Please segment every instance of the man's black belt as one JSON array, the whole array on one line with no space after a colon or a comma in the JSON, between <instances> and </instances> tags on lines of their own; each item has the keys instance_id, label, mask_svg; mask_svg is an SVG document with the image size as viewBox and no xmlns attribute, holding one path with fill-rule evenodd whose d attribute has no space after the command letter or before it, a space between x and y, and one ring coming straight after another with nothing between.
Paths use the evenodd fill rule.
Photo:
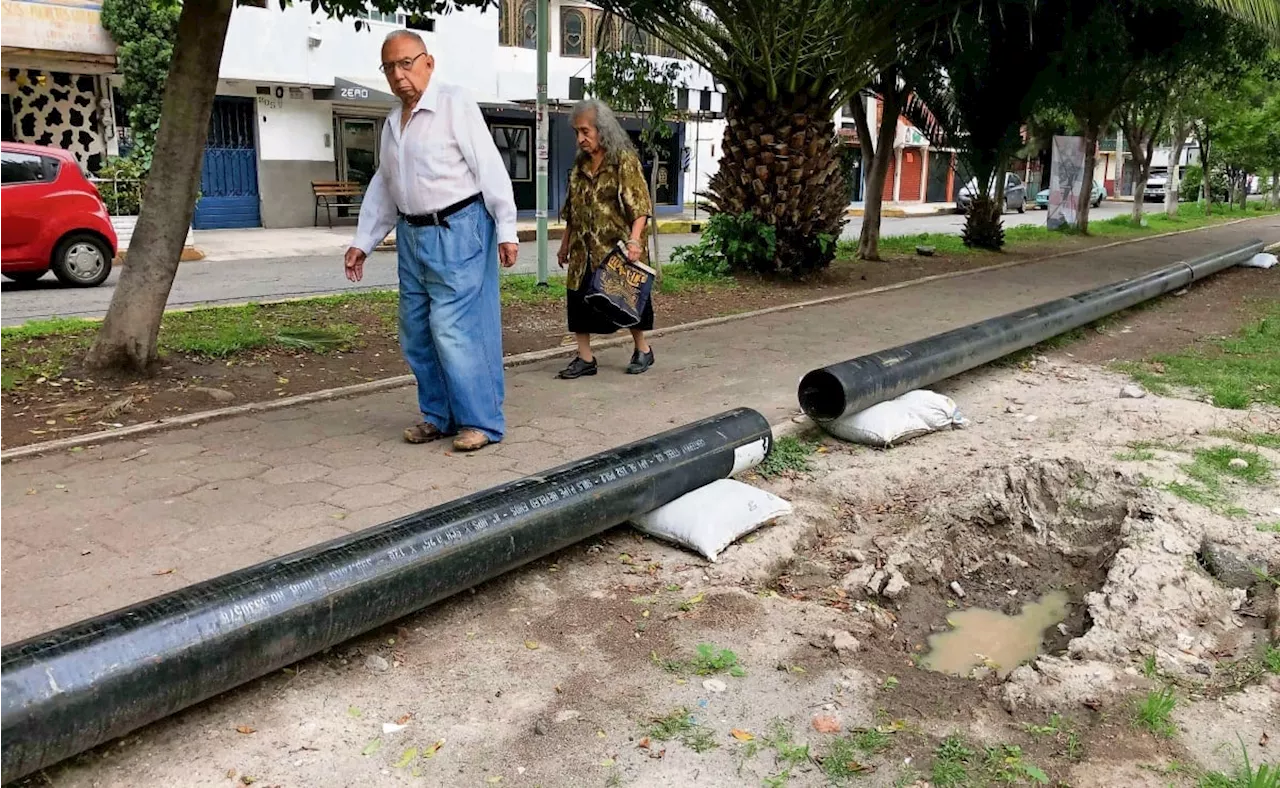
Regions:
<instances>
[{"instance_id":1,"label":"man's black belt","mask_svg":"<svg viewBox=\"0 0 1280 788\"><path fill-rule=\"evenodd\" d=\"M448 228L447 217L453 215L474 203L482 200L482 195L478 193L448 206L436 212L418 215L400 214L407 224L414 227L437 226Z\"/></svg>"}]
</instances>

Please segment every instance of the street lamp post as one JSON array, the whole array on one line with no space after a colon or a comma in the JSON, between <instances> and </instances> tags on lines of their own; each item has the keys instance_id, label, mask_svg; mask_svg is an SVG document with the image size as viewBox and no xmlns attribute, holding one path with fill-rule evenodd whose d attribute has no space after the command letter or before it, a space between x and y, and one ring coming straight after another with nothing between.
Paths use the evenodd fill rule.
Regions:
<instances>
[{"instance_id":1,"label":"street lamp post","mask_svg":"<svg viewBox=\"0 0 1280 788\"><path fill-rule=\"evenodd\" d=\"M536 228L538 285L546 287L548 283L548 183L549 157L548 76L549 22L549 0L537 0L537 94L536 105L537 124L536 133L537 152L536 169Z\"/></svg>"}]
</instances>

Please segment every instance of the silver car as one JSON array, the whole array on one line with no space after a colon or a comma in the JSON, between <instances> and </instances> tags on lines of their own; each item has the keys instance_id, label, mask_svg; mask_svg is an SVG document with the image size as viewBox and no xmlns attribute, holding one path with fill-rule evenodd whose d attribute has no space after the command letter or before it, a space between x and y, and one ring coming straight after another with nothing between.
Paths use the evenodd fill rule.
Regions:
<instances>
[{"instance_id":1,"label":"silver car","mask_svg":"<svg viewBox=\"0 0 1280 788\"><path fill-rule=\"evenodd\" d=\"M1012 173L1005 173L1005 209L1024 213L1026 209L1026 189L1025 185L1018 176ZM967 213L974 195L978 190L976 179L972 179L957 192L957 212Z\"/></svg>"}]
</instances>

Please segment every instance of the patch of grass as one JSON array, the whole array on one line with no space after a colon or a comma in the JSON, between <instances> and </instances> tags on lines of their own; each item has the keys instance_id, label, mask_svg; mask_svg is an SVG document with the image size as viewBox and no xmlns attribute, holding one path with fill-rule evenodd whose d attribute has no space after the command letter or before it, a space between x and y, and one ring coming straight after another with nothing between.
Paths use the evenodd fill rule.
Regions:
<instances>
[{"instance_id":1,"label":"patch of grass","mask_svg":"<svg viewBox=\"0 0 1280 788\"><path fill-rule=\"evenodd\" d=\"M1149 679L1155 679L1159 674L1157 659L1154 655L1147 655L1144 659L1141 670L1143 675Z\"/></svg>"},{"instance_id":2,"label":"patch of grass","mask_svg":"<svg viewBox=\"0 0 1280 788\"><path fill-rule=\"evenodd\" d=\"M94 331L101 325L100 321L80 318L65 318L55 317L48 319L30 321L21 325L0 328L0 340L6 344L11 341L17 341L43 338L48 336L73 334L83 331Z\"/></svg>"},{"instance_id":3,"label":"patch of grass","mask_svg":"<svg viewBox=\"0 0 1280 788\"><path fill-rule=\"evenodd\" d=\"M1272 467L1267 459L1256 452L1248 450L1239 450L1229 446L1221 446L1208 449L1198 449L1193 453L1194 461L1191 465L1183 467L1191 477L1203 481L1209 478L1234 477L1253 485L1268 484L1272 479ZM1232 466L1232 460L1242 459L1248 464L1244 467Z\"/></svg>"},{"instance_id":4,"label":"patch of grass","mask_svg":"<svg viewBox=\"0 0 1280 788\"><path fill-rule=\"evenodd\" d=\"M648 737L657 741L678 741L695 752L700 754L718 746L711 731L694 720L688 708L680 707L662 717L654 718L644 732Z\"/></svg>"},{"instance_id":5,"label":"patch of grass","mask_svg":"<svg viewBox=\"0 0 1280 788\"><path fill-rule=\"evenodd\" d=\"M1167 687L1161 691L1149 693L1138 702L1135 709L1134 722L1135 726L1162 737L1171 737L1176 731L1171 719L1171 714L1178 703L1172 687Z\"/></svg>"},{"instance_id":6,"label":"patch of grass","mask_svg":"<svg viewBox=\"0 0 1280 788\"><path fill-rule=\"evenodd\" d=\"M842 784L851 778L858 776L868 770L866 765L861 759L867 756L873 756L883 753L892 747L892 739L889 733L877 728L868 728L854 731L849 736L840 738L831 742L821 760L821 765L824 772L833 783Z\"/></svg>"},{"instance_id":7,"label":"patch of grass","mask_svg":"<svg viewBox=\"0 0 1280 788\"><path fill-rule=\"evenodd\" d=\"M1123 461L1151 461L1155 459L1156 455L1151 449L1131 449L1122 452L1118 452L1113 455L1116 460Z\"/></svg>"},{"instance_id":8,"label":"patch of grass","mask_svg":"<svg viewBox=\"0 0 1280 788\"><path fill-rule=\"evenodd\" d=\"M1214 436L1234 441L1240 443L1259 447L1280 450L1280 433L1254 433L1242 431L1215 430L1210 433Z\"/></svg>"},{"instance_id":9,"label":"patch of grass","mask_svg":"<svg viewBox=\"0 0 1280 788\"><path fill-rule=\"evenodd\" d=\"M936 788L950 788L968 785L970 781L970 762L975 756L974 752L959 735L953 734L942 741L934 752L934 759L930 774L931 781Z\"/></svg>"},{"instance_id":10,"label":"patch of grass","mask_svg":"<svg viewBox=\"0 0 1280 788\"><path fill-rule=\"evenodd\" d=\"M1157 394L1166 394L1174 388L1189 389L1210 397L1215 406L1232 409L1245 409L1255 402L1280 406L1280 307L1272 309L1259 321L1243 328L1233 337L1212 343L1205 347L1179 353L1159 355L1145 362L1123 364L1118 367Z\"/></svg>"},{"instance_id":11,"label":"patch of grass","mask_svg":"<svg viewBox=\"0 0 1280 788\"><path fill-rule=\"evenodd\" d=\"M779 788L787 784L792 775L793 770L810 761L809 746L795 743L791 730L780 720L774 720L771 724L769 732L762 740L764 745L774 750L776 764L781 767L778 773L768 776L764 780L764 784L772 788Z\"/></svg>"},{"instance_id":12,"label":"patch of grass","mask_svg":"<svg viewBox=\"0 0 1280 788\"><path fill-rule=\"evenodd\" d=\"M1272 646L1268 646L1265 651L1262 658L1262 664L1267 671L1273 674L1280 674L1280 647Z\"/></svg>"},{"instance_id":13,"label":"patch of grass","mask_svg":"<svg viewBox=\"0 0 1280 788\"><path fill-rule=\"evenodd\" d=\"M776 477L785 473L806 473L813 469L809 457L817 448L817 444L791 436L785 436L775 441L768 457L755 469L758 474L766 479Z\"/></svg>"},{"instance_id":14,"label":"patch of grass","mask_svg":"<svg viewBox=\"0 0 1280 788\"><path fill-rule=\"evenodd\" d=\"M1025 782L1035 785L1049 785L1049 778L1042 769L1024 760L1021 748L1015 745L1002 744L985 748L983 766L987 775L988 783L1021 784Z\"/></svg>"},{"instance_id":15,"label":"patch of grass","mask_svg":"<svg viewBox=\"0 0 1280 788\"><path fill-rule=\"evenodd\" d=\"M1197 783L1197 788L1280 788L1280 764L1268 763L1259 763L1256 767L1252 764L1243 740L1240 740L1241 758L1235 770L1229 774L1218 772L1207 772L1201 775Z\"/></svg>"},{"instance_id":16,"label":"patch of grass","mask_svg":"<svg viewBox=\"0 0 1280 788\"><path fill-rule=\"evenodd\" d=\"M915 255L917 246L934 246L936 255L955 256L991 253L966 247L958 234L928 233L911 235L897 236L882 236L878 244L882 254L892 254Z\"/></svg>"},{"instance_id":17,"label":"patch of grass","mask_svg":"<svg viewBox=\"0 0 1280 788\"><path fill-rule=\"evenodd\" d=\"M1261 523L1256 526L1256 528L1259 532L1270 533L1280 533L1280 521L1268 523Z\"/></svg>"},{"instance_id":18,"label":"patch of grass","mask_svg":"<svg viewBox=\"0 0 1280 788\"><path fill-rule=\"evenodd\" d=\"M1059 714L1055 713L1050 716L1048 722L1044 725L1037 725L1028 723L1024 726L1027 733L1034 737L1056 737L1061 733L1065 726L1065 719Z\"/></svg>"},{"instance_id":19,"label":"patch of grass","mask_svg":"<svg viewBox=\"0 0 1280 788\"><path fill-rule=\"evenodd\" d=\"M696 646L694 658L689 662L689 668L694 674L703 676L727 673L736 677L742 677L746 675L746 671L739 663L736 653L728 649L718 649L714 644L702 643Z\"/></svg>"},{"instance_id":20,"label":"patch of grass","mask_svg":"<svg viewBox=\"0 0 1280 788\"><path fill-rule=\"evenodd\" d=\"M1189 502L1229 516L1240 516L1245 512L1232 504L1232 497L1224 481L1228 477L1237 479L1253 485L1269 484L1273 478L1272 464L1266 458L1253 451L1236 449L1228 445L1206 449L1198 449L1193 452L1193 461L1179 467L1190 478L1189 482L1174 481L1165 485L1164 489L1178 497ZM1236 459L1245 460L1246 466L1234 468L1231 463Z\"/></svg>"},{"instance_id":21,"label":"patch of grass","mask_svg":"<svg viewBox=\"0 0 1280 788\"><path fill-rule=\"evenodd\" d=\"M722 649L710 643L701 643L696 646L693 658L688 660L671 659L659 661L655 652L653 660L666 671L679 674L689 674L701 676L707 676L726 673L734 677L743 677L747 675L746 669L739 663L737 654L729 649Z\"/></svg>"}]
</instances>

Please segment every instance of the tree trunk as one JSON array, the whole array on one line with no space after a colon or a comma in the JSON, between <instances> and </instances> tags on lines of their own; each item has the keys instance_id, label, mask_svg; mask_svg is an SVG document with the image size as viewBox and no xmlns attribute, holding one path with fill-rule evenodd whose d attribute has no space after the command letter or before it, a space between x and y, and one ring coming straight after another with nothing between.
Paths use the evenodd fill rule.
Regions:
<instances>
[{"instance_id":1,"label":"tree trunk","mask_svg":"<svg viewBox=\"0 0 1280 788\"><path fill-rule=\"evenodd\" d=\"M1143 134L1141 129L1135 129L1131 126L1124 129L1124 133L1134 165L1133 188L1133 198L1130 221L1140 227L1145 206L1145 186L1149 175L1143 163L1147 159L1146 152L1150 146L1143 144ZM1089 182L1091 192L1092 181L1090 177Z\"/></svg>"},{"instance_id":2,"label":"tree trunk","mask_svg":"<svg viewBox=\"0 0 1280 788\"><path fill-rule=\"evenodd\" d=\"M1208 132L1206 130L1197 133L1197 138L1200 144L1200 157L1202 172L1202 193L1205 206L1205 216L1211 216L1213 199L1211 183L1210 152L1210 140Z\"/></svg>"},{"instance_id":3,"label":"tree trunk","mask_svg":"<svg viewBox=\"0 0 1280 788\"><path fill-rule=\"evenodd\" d=\"M864 193L864 212L860 233L858 257L866 260L879 261L878 243L880 236L885 181L889 164L893 156L893 145L900 108L894 95L890 94L883 97L884 104L873 147L869 119L866 113L865 100L854 100L854 111L863 152L865 180Z\"/></svg>"},{"instance_id":4,"label":"tree trunk","mask_svg":"<svg viewBox=\"0 0 1280 788\"><path fill-rule=\"evenodd\" d=\"M1166 192L1164 209L1167 216L1171 218L1177 217L1180 193L1180 164L1181 154L1185 146L1185 140L1189 130L1179 120L1175 120L1171 125L1172 137L1172 148L1170 160L1170 171L1166 186Z\"/></svg>"},{"instance_id":5,"label":"tree trunk","mask_svg":"<svg viewBox=\"0 0 1280 788\"><path fill-rule=\"evenodd\" d=\"M1271 196L1271 208L1280 208L1280 168L1275 168L1272 173Z\"/></svg>"},{"instance_id":6,"label":"tree trunk","mask_svg":"<svg viewBox=\"0 0 1280 788\"><path fill-rule=\"evenodd\" d=\"M716 212L747 214L776 229L776 259L760 264L765 274L778 271L799 275L828 266L835 255L835 243L845 219L849 196L841 172L833 119L836 109L833 96L816 97L803 93L781 95L775 100L729 94L727 94L726 124L721 165L710 182L707 194Z\"/></svg>"},{"instance_id":7,"label":"tree trunk","mask_svg":"<svg viewBox=\"0 0 1280 788\"><path fill-rule=\"evenodd\" d=\"M192 218L200 183L203 152L218 80L218 71L234 2L230 0L188 0L183 4L166 88L151 170L147 178L142 209L130 244L128 260L115 289L107 315L86 360L93 368L112 368L141 373L156 359L158 332Z\"/></svg>"},{"instance_id":8,"label":"tree trunk","mask_svg":"<svg viewBox=\"0 0 1280 788\"><path fill-rule=\"evenodd\" d=\"M650 265L660 271L659 254L659 243L658 238L659 232L657 210L657 197L656 193L659 162L659 153L655 150L653 155L649 187L651 204L650 235L652 242L652 255L650 259Z\"/></svg>"},{"instance_id":9,"label":"tree trunk","mask_svg":"<svg viewBox=\"0 0 1280 788\"><path fill-rule=\"evenodd\" d=\"M1085 133L1085 152L1083 176L1081 190L1077 204L1077 227L1081 233L1087 233L1095 165L1097 142L1100 131L1097 126L1088 126Z\"/></svg>"}]
</instances>

